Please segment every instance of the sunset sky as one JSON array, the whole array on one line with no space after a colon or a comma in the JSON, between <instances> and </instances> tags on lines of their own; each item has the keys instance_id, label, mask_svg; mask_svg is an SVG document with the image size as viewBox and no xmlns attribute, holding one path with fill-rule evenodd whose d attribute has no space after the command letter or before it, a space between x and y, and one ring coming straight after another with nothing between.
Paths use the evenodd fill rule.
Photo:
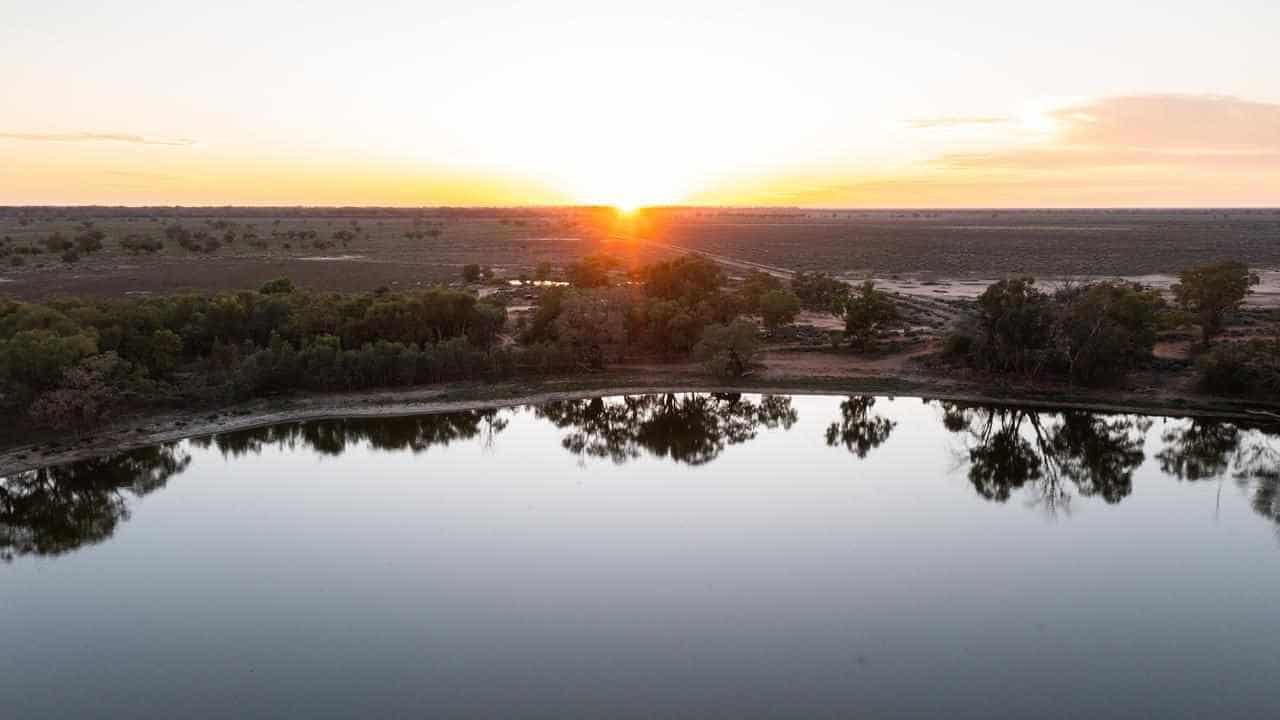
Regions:
<instances>
[{"instance_id":1,"label":"sunset sky","mask_svg":"<svg viewBox=\"0 0 1280 720\"><path fill-rule=\"evenodd\" d=\"M220 2L0 0L0 204L294 204L317 205L720 204L842 207L1280 205L1280 4L1272 0L1032 3L1024 2L666 2L610 3L597 0L542 2Z\"/></svg>"}]
</instances>

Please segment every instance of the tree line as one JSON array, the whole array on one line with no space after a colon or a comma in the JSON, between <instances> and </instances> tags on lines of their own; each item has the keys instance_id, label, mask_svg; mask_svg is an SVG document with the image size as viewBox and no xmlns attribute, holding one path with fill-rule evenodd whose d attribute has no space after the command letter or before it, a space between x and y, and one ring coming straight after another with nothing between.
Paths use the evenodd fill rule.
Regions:
<instances>
[{"instance_id":1,"label":"tree line","mask_svg":"<svg viewBox=\"0 0 1280 720\"><path fill-rule=\"evenodd\" d=\"M0 300L0 405L9 417L57 429L90 425L119 409L160 404L241 400L297 390L350 390L594 369L632 354L673 361L696 355L717 371L740 376L750 368L757 343L757 326L741 317L746 307L738 295L726 289L724 274L711 261L687 256L637 269L638 285L546 288L532 317L509 329L504 305L444 287L398 292L339 293L301 291L283 277L254 290L115 300L63 299L40 303Z\"/></svg>"},{"instance_id":2,"label":"tree line","mask_svg":"<svg viewBox=\"0 0 1280 720\"><path fill-rule=\"evenodd\" d=\"M974 319L947 337L946 352L982 370L1031 378L1056 375L1084 385L1104 385L1121 380L1128 371L1150 363L1159 333L1192 324L1199 326L1199 372L1204 388L1217 392L1238 392L1253 384L1280 390L1280 354L1274 341L1216 344L1230 319L1240 311L1257 278L1242 262L1224 262L1183 271L1171 288L1172 304L1158 290L1133 282L1117 280L1065 284L1051 292L1041 289L1031 277L1009 278L990 285L977 299ZM1264 375L1272 384L1258 382Z\"/></svg>"},{"instance_id":3,"label":"tree line","mask_svg":"<svg viewBox=\"0 0 1280 720\"><path fill-rule=\"evenodd\" d=\"M88 424L121 407L171 401L242 399L297 389L350 389L488 377L513 372L521 363L539 363L537 352L509 353L495 346L506 319L505 309L462 292L441 288L409 291L344 294L296 291L288 280L278 280L258 290L123 300L66 299L42 303L0 301L0 403L10 412L45 426L66 427Z\"/></svg>"},{"instance_id":4,"label":"tree line","mask_svg":"<svg viewBox=\"0 0 1280 720\"><path fill-rule=\"evenodd\" d=\"M756 271L734 285L711 259L692 255L645 265L625 274L608 258L588 257L569 267L570 287L543 287L535 310L509 326L504 306L460 290L440 288L396 292L334 293L301 291L283 277L257 290L118 300L63 299L38 304L0 299L0 405L9 417L52 427L85 426L120 408L170 402L238 400L298 390L348 390L570 371L593 371L625 359L682 360L694 357L716 374L741 377L755 365L762 331L748 316L758 316L766 334L794 321L801 309L832 313L845 319L845 338L853 347L870 347L899 317L895 298L867 281L855 287L820 273L801 273L789 281ZM1213 345L1256 281L1242 263L1224 263L1182 272L1168 303L1158 291L1130 282L1110 280L1043 290L1030 278L1011 278L992 284L977 300L973 320L947 338L948 355L985 371L1028 377L1057 376L1088 385L1104 385L1149 362L1160 331L1193 321L1202 329L1201 378L1210 391L1280 394L1280 344L1273 340Z\"/></svg>"}]
</instances>

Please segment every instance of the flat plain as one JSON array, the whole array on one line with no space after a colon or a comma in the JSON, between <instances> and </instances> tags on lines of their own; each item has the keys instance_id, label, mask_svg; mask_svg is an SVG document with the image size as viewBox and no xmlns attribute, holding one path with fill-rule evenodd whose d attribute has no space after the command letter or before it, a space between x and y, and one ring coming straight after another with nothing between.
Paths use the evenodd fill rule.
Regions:
<instances>
[{"instance_id":1,"label":"flat plain","mask_svg":"<svg viewBox=\"0 0 1280 720\"><path fill-rule=\"evenodd\" d=\"M690 250L782 272L820 270L849 279L876 278L905 293L964 297L1003 276L1029 274L1047 281L1073 277L1133 277L1164 285L1180 269L1224 259L1242 260L1265 275L1255 301L1265 304L1276 289L1270 271L1280 269L1280 209L1142 210L766 210L695 208L655 209L624 216L605 208L483 209L302 208L0 208L0 295L30 300L71 295L111 297L179 291L255 288L270 279L287 275L302 287L347 291L415 287L457 281L465 263L490 267L499 280L531 276L543 262L556 269L583 256L606 252L632 265ZM66 262L49 239L54 234L73 241L89 225L102 232L102 248ZM154 252L127 250L126 237L161 244ZM165 232L174 225L198 237L183 244Z\"/></svg>"}]
</instances>

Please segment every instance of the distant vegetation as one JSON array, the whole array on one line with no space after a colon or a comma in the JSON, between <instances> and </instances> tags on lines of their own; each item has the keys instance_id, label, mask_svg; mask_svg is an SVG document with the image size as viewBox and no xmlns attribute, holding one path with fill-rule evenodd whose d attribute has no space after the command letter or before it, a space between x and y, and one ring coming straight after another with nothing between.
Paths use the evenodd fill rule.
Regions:
<instances>
[{"instance_id":1,"label":"distant vegetation","mask_svg":"<svg viewBox=\"0 0 1280 720\"><path fill-rule=\"evenodd\" d=\"M12 417L48 427L85 427L120 409L167 403L216 403L301 390L343 390L600 370L624 361L697 361L717 376L736 378L753 372L763 340L850 347L853 352L884 352L922 326L942 328L944 323L912 315L911 301L866 281L854 287L825 273L799 273L789 280L757 270L734 282L704 255L690 255L634 267L606 254L592 254L557 269L544 261L531 271L540 280L563 276L569 283L510 291L482 300L469 290L439 287L399 292L323 293L302 290L283 277L255 290L116 300L69 299L35 303L0 300L0 407ZM943 348L947 361L997 376L1058 379L1089 386L1115 384L1133 370L1151 366L1159 334L1194 323L1201 328L1200 375L1204 389L1219 393L1280 396L1280 340L1226 341L1224 332L1257 279L1240 263L1221 263L1181 272L1170 304L1157 290L1118 279L1044 289L1028 276L996 281L963 309ZM218 219L194 230L174 221L163 228L163 241L138 232L117 240L121 248L134 253L157 253L171 244L196 252L212 252L224 244L257 241L252 227ZM102 249L105 236L87 221L70 235L54 231L39 248L0 241L0 251L13 262L45 252L76 258ZM323 237L316 231L272 231L272 237L322 244L357 242L364 232L354 220ZM858 425L867 409L850 405L844 427L834 428L831 442L859 448L879 431ZM803 312L829 315L843 323L842 331L791 327ZM492 269L469 262L460 277L468 285L492 279ZM505 303L517 292L533 307L509 324Z\"/></svg>"},{"instance_id":2,"label":"distant vegetation","mask_svg":"<svg viewBox=\"0 0 1280 720\"><path fill-rule=\"evenodd\" d=\"M611 287L608 272L600 273L612 263L599 259L589 259L576 264L575 278L587 285L545 290L535 314L518 332L525 345L551 344L570 354L583 368L597 368L628 355L650 355L667 360L688 357L709 326L728 326L743 313L743 301L724 287L726 279L714 262L694 255L638 268L633 274L633 283ZM726 374L744 374L750 366L750 352L738 359L721 367Z\"/></svg>"},{"instance_id":3,"label":"distant vegetation","mask_svg":"<svg viewBox=\"0 0 1280 720\"><path fill-rule=\"evenodd\" d=\"M113 301L64 300L43 304L0 301L0 402L45 426L70 427L92 423L115 409L166 399L229 399L253 397L297 389L349 389L495 376L510 373L534 354L505 352L494 346L505 321L505 310L462 292L444 289L374 294L295 293L287 279L270 283L261 290Z\"/></svg>"},{"instance_id":4,"label":"distant vegetation","mask_svg":"<svg viewBox=\"0 0 1280 720\"><path fill-rule=\"evenodd\" d=\"M170 401L221 401L250 398L297 390L344 390L600 368L630 355L676 360L695 355L717 373L734 376L750 371L757 343L758 327L742 318L743 299L726 289L723 273L709 260L689 256L637 269L632 284L612 287L607 274L600 286L544 288L536 313L504 340L506 308L445 287L410 291L343 294L300 291L286 277L271 281L258 290L120 300L67 299L42 304L0 300L0 404L39 425L66 428L89 425L117 410ZM584 266L614 267L611 263L590 259ZM166 234L180 243L188 236L176 230ZM473 265L466 275L484 277L483 269Z\"/></svg>"},{"instance_id":5,"label":"distant vegetation","mask_svg":"<svg viewBox=\"0 0 1280 720\"><path fill-rule=\"evenodd\" d=\"M981 368L999 372L1013 373L1032 378L1055 372L1082 384L1104 384L1118 379L1151 355L1166 304L1157 292L1129 282L1105 281L1084 285L1070 285L1050 294L1039 289L1031 278L1013 278L993 284L979 297L976 323L971 332L952 339L951 348Z\"/></svg>"},{"instance_id":6,"label":"distant vegetation","mask_svg":"<svg viewBox=\"0 0 1280 720\"><path fill-rule=\"evenodd\" d=\"M164 248L164 242L149 236L143 236L136 234L130 234L119 240L119 246L127 252L135 254L152 254L158 252Z\"/></svg>"},{"instance_id":7,"label":"distant vegetation","mask_svg":"<svg viewBox=\"0 0 1280 720\"><path fill-rule=\"evenodd\" d=\"M1159 333L1193 321L1200 328L1201 348L1206 350L1198 362L1202 387L1216 393L1280 397L1280 343L1273 338L1209 345L1220 336L1227 320L1239 311L1257 279L1242 263L1224 262L1183 271L1172 288L1175 304L1168 304L1158 291L1133 282L1111 280L1082 284L1068 284L1052 292L1041 290L1032 278L1010 278L991 285L978 299L974 322L948 337L947 351L978 368L1032 379L1055 375L1086 385L1107 385L1121 380L1128 371L1150 363Z\"/></svg>"}]
</instances>

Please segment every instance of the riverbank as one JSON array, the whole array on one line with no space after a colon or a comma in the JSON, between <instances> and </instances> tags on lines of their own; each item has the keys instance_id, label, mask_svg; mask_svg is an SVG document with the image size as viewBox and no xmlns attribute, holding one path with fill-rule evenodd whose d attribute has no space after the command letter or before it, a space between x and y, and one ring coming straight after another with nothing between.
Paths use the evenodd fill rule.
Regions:
<instances>
[{"instance_id":1,"label":"riverbank","mask_svg":"<svg viewBox=\"0 0 1280 720\"><path fill-rule=\"evenodd\" d=\"M48 465L65 463L164 442L289 422L350 417L387 417L495 408L593 396L675 392L733 392L804 395L869 395L910 396L962 402L1012 404L1049 409L1079 408L1106 412L1215 417L1252 422L1280 422L1280 403L1245 402L1241 400L1179 391L1173 377L1163 378L1175 391L1146 389L1083 389L1051 384L994 384L935 370L915 369L904 372L881 372L872 363L843 368L827 362L828 373L818 366L776 361L756 375L730 382L709 377L700 367L691 364L624 366L591 375L493 383L457 383L400 390L353 393L297 394L211 408L127 415L80 435L30 437L0 450L0 476Z\"/></svg>"}]
</instances>

